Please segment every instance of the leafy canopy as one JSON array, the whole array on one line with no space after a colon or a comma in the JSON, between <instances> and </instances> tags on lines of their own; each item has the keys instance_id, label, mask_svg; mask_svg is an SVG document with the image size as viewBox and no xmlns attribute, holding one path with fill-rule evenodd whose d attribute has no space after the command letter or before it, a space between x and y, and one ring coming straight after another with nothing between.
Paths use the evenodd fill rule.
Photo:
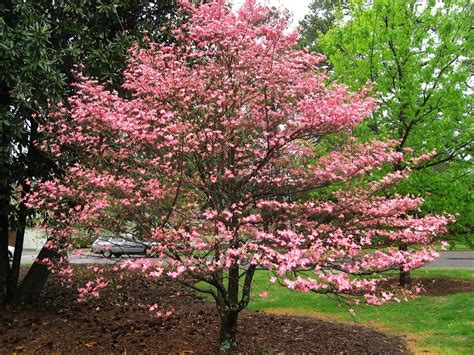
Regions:
<instances>
[{"instance_id":1,"label":"leafy canopy","mask_svg":"<svg viewBox=\"0 0 474 355\"><path fill-rule=\"evenodd\" d=\"M472 207L472 145L473 141L472 98L471 81L473 40L471 28L473 8L472 2L461 0L439 2L428 1L424 4L414 1L373 0L369 5L366 1L354 0L339 10L337 24L318 41L333 70L333 77L358 90L371 80L380 106L357 134L362 137L375 137L396 139L400 141L398 148L409 147L419 154L435 150L433 158L417 169L399 191L424 195L429 202L425 206L424 212L449 210L459 212L458 222L451 231L462 234L472 232L474 214Z\"/></svg>"}]
</instances>

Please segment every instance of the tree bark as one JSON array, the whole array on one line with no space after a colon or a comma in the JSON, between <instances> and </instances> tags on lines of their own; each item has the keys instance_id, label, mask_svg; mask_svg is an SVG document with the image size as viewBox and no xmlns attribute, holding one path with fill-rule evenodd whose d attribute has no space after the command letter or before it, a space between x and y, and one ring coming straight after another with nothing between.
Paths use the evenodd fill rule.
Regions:
<instances>
[{"instance_id":1,"label":"tree bark","mask_svg":"<svg viewBox=\"0 0 474 355\"><path fill-rule=\"evenodd\" d=\"M20 202L19 208L15 247L15 252L12 264L11 272L12 274L12 283L11 287L14 295L13 298L16 299L16 294L18 286L20 269L21 263L26 225L29 211L24 202ZM31 180L34 176L33 170L34 160L34 146L38 133L38 122L31 118L30 123L31 127L28 142L26 177L21 184L22 188L21 197L23 200L30 191L30 185L27 179Z\"/></svg>"},{"instance_id":2,"label":"tree bark","mask_svg":"<svg viewBox=\"0 0 474 355\"><path fill-rule=\"evenodd\" d=\"M41 292L45 285L50 274L50 272L47 266L41 262L35 261L29 270L27 274L18 288L13 303L17 306L26 303L33 303L38 299ZM54 250L43 247L36 260L48 259L55 260L61 256Z\"/></svg>"},{"instance_id":3,"label":"tree bark","mask_svg":"<svg viewBox=\"0 0 474 355\"><path fill-rule=\"evenodd\" d=\"M399 273L399 286L404 287L410 284L411 284L411 278L410 271L404 271L402 266L401 268L400 266ZM402 135L402 140L400 144L397 148L397 152L402 152L402 148L405 143L409 133L412 126L408 126L410 127L404 133L400 132L401 137ZM405 244L400 244L399 247L399 251L408 251L408 246ZM394 170L397 171L402 171L403 169L399 162L398 163L394 165ZM404 118L403 110L400 114L400 118L403 122Z\"/></svg>"},{"instance_id":4,"label":"tree bark","mask_svg":"<svg viewBox=\"0 0 474 355\"><path fill-rule=\"evenodd\" d=\"M219 312L220 322L219 348L221 352L225 352L232 351L237 349L237 344L236 337L237 327L238 311L224 310Z\"/></svg>"},{"instance_id":5,"label":"tree bark","mask_svg":"<svg viewBox=\"0 0 474 355\"><path fill-rule=\"evenodd\" d=\"M240 268L238 264L234 262L229 268L228 292L228 294L229 300L231 304L237 306L238 301L239 289L239 272Z\"/></svg>"},{"instance_id":6,"label":"tree bark","mask_svg":"<svg viewBox=\"0 0 474 355\"><path fill-rule=\"evenodd\" d=\"M19 274L20 270L24 239L26 220L23 222L22 217L21 206L20 210L18 222L18 227L16 232L15 245L15 250L12 263L11 270L11 283L10 287L14 295L17 289L19 278Z\"/></svg>"},{"instance_id":7,"label":"tree bark","mask_svg":"<svg viewBox=\"0 0 474 355\"><path fill-rule=\"evenodd\" d=\"M410 271L404 271L402 267L400 268L399 279L399 285L402 287L404 287L411 284L411 276ZM407 245L400 245L399 248L400 251L407 251L408 249Z\"/></svg>"},{"instance_id":8,"label":"tree bark","mask_svg":"<svg viewBox=\"0 0 474 355\"><path fill-rule=\"evenodd\" d=\"M4 305L9 302L9 300L11 297L11 293L9 288L10 284L10 280L11 274L10 265L8 257L8 234L9 230L8 211L8 205L4 198L4 191L1 191L2 197L0 200L0 306Z\"/></svg>"},{"instance_id":9,"label":"tree bark","mask_svg":"<svg viewBox=\"0 0 474 355\"><path fill-rule=\"evenodd\" d=\"M0 123L1 142L0 147L0 306L8 303L12 296L10 287L11 283L11 273L10 264L8 256L8 240L10 225L9 226L10 208L10 190L11 168L10 164L11 152L11 140L12 138L9 125L5 123ZM5 83L1 81L0 86L0 116L8 122L9 108L11 101L10 92L11 88Z\"/></svg>"}]
</instances>

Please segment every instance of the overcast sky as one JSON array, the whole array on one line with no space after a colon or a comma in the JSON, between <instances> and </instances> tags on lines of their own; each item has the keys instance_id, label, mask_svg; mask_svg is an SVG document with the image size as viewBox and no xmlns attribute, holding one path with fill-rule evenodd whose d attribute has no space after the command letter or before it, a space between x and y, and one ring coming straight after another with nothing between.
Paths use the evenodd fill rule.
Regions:
<instances>
[{"instance_id":1,"label":"overcast sky","mask_svg":"<svg viewBox=\"0 0 474 355\"><path fill-rule=\"evenodd\" d=\"M258 0L262 3L268 3L268 4L289 9L293 14L293 27L296 27L301 19L302 19L307 12L310 0ZM235 7L239 7L245 0L231 0Z\"/></svg>"}]
</instances>

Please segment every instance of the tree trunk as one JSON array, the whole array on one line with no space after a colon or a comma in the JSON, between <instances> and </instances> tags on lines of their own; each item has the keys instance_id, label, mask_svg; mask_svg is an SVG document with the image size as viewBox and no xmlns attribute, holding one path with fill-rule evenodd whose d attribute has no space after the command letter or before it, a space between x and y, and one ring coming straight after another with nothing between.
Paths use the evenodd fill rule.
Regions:
<instances>
[{"instance_id":1,"label":"tree trunk","mask_svg":"<svg viewBox=\"0 0 474 355\"><path fill-rule=\"evenodd\" d=\"M239 311L238 305L239 285L239 272L240 268L238 263L233 263L229 268L229 274L227 295L230 304L224 305L222 301L217 304L221 323L220 326L219 347L221 352L233 351L237 348L236 335L237 320Z\"/></svg>"},{"instance_id":2,"label":"tree trunk","mask_svg":"<svg viewBox=\"0 0 474 355\"><path fill-rule=\"evenodd\" d=\"M21 260L23 249L24 239L26 224L27 213L26 206L22 203L20 204L15 243L15 250L14 254L11 268L11 272L10 287L12 295L11 301L15 299L18 288L19 275L20 271L21 264ZM25 184L23 184L22 198L29 191L29 186L27 187L27 191L25 191Z\"/></svg>"},{"instance_id":3,"label":"tree trunk","mask_svg":"<svg viewBox=\"0 0 474 355\"><path fill-rule=\"evenodd\" d=\"M404 271L402 267L400 268L399 279L399 285L402 287L404 287L411 284L411 276L410 271ZM400 251L407 251L408 249L409 248L405 245L400 245L399 248Z\"/></svg>"},{"instance_id":4,"label":"tree trunk","mask_svg":"<svg viewBox=\"0 0 474 355\"><path fill-rule=\"evenodd\" d=\"M11 137L8 125L4 123L0 123L1 140L0 151L0 306L8 303L11 298L11 273L10 264L8 256L8 240L10 225L9 226L10 208L10 182L11 174L10 159ZM3 83L0 83L0 116L8 115L8 106L10 102L10 98L7 86Z\"/></svg>"},{"instance_id":5,"label":"tree trunk","mask_svg":"<svg viewBox=\"0 0 474 355\"><path fill-rule=\"evenodd\" d=\"M29 211L25 203L20 201L15 246L15 252L12 264L11 273L12 271L12 279L13 299L17 298L16 294L18 286L20 269L21 263L26 225ZM27 164L26 171L26 177L22 183L21 201L24 199L30 191L30 184L28 181L34 178L33 168L35 155L34 152L35 148L34 146L38 133L38 123L32 117L30 120L30 131L28 143L28 148L26 164Z\"/></svg>"},{"instance_id":6,"label":"tree trunk","mask_svg":"<svg viewBox=\"0 0 474 355\"><path fill-rule=\"evenodd\" d=\"M15 245L15 250L12 263L11 270L11 283L10 287L14 296L16 292L18 284L21 264L21 259L22 255L24 238L26 221L22 222L21 211L18 223L18 228L16 232Z\"/></svg>"},{"instance_id":7,"label":"tree trunk","mask_svg":"<svg viewBox=\"0 0 474 355\"><path fill-rule=\"evenodd\" d=\"M38 299L43 288L50 274L48 267L40 262L35 261L29 270L16 292L14 301L13 303L17 306L24 303L33 303ZM61 256L54 250L43 247L38 256L37 260L47 259L54 260L58 259Z\"/></svg>"},{"instance_id":8,"label":"tree trunk","mask_svg":"<svg viewBox=\"0 0 474 355\"><path fill-rule=\"evenodd\" d=\"M232 351L237 349L237 345L236 336L237 327L238 311L225 310L220 312L219 312L221 324L220 322L219 348L221 352L225 352Z\"/></svg>"},{"instance_id":9,"label":"tree trunk","mask_svg":"<svg viewBox=\"0 0 474 355\"><path fill-rule=\"evenodd\" d=\"M11 296L10 287L10 276L11 278L10 266L8 256L8 233L9 229L8 216L8 211L6 203L3 198L0 201L0 306L8 303Z\"/></svg>"},{"instance_id":10,"label":"tree trunk","mask_svg":"<svg viewBox=\"0 0 474 355\"><path fill-rule=\"evenodd\" d=\"M403 267L400 267L399 272L399 284L401 287L405 287L411 283L410 271L404 271ZM400 134L403 138L402 137L402 142L400 144L397 148L397 152L402 152L402 148L404 143L405 143L408 136L409 130L408 131L402 132ZM399 247L399 251L406 251L408 250L408 246L404 244L400 244ZM395 172L396 171L402 171L403 169L399 162L394 167ZM399 114L403 115L403 111ZM405 116L401 116L402 118Z\"/></svg>"}]
</instances>

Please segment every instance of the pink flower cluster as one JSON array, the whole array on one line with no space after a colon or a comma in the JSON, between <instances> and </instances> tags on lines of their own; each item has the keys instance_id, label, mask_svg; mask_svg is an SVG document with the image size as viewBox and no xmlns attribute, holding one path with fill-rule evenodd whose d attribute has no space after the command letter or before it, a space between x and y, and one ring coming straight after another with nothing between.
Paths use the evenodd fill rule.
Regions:
<instances>
[{"instance_id":1,"label":"pink flower cluster","mask_svg":"<svg viewBox=\"0 0 474 355\"><path fill-rule=\"evenodd\" d=\"M95 298L99 298L99 292L100 290L108 285L108 283L103 277L99 277L94 280L91 280L86 283L84 287L78 288L78 296L77 301L80 302L84 302L89 297Z\"/></svg>"},{"instance_id":2,"label":"pink flower cluster","mask_svg":"<svg viewBox=\"0 0 474 355\"><path fill-rule=\"evenodd\" d=\"M46 131L53 137L45 148L61 159L75 154L78 163L69 167L65 178L38 183L27 203L43 212L55 238L63 243L78 229L119 233L132 232L146 240L157 242L152 251L159 258L158 262L147 259L125 260L119 268L138 270L152 277L190 278L210 284L229 305L235 301L224 283L226 270L239 269L251 278L256 265L272 270L285 286L295 290L331 293L355 293L364 296L368 303L381 304L394 296L378 292L377 282L368 275L392 269L413 269L431 261L436 255L431 247L435 236L444 231L451 218L430 215L421 217L416 214L423 199L412 196L385 197L386 190L406 177L410 170L392 172L386 167L403 161L404 154L394 150L396 142L371 142L359 144L349 137L351 129L369 115L376 105L368 89L352 93L343 85L326 85L326 75L317 68L323 56L295 49L298 33L287 31L287 18L249 0L236 14L222 1L212 1L200 6L182 2L189 15L189 23L173 28L177 43L149 43L147 48L132 47L123 87L130 94L125 98L90 78L80 78L76 92ZM80 290L80 301L88 294L95 297L105 282L98 278ZM400 243L416 247L403 252L396 249ZM332 138L331 150L326 143Z\"/></svg>"}]
</instances>

